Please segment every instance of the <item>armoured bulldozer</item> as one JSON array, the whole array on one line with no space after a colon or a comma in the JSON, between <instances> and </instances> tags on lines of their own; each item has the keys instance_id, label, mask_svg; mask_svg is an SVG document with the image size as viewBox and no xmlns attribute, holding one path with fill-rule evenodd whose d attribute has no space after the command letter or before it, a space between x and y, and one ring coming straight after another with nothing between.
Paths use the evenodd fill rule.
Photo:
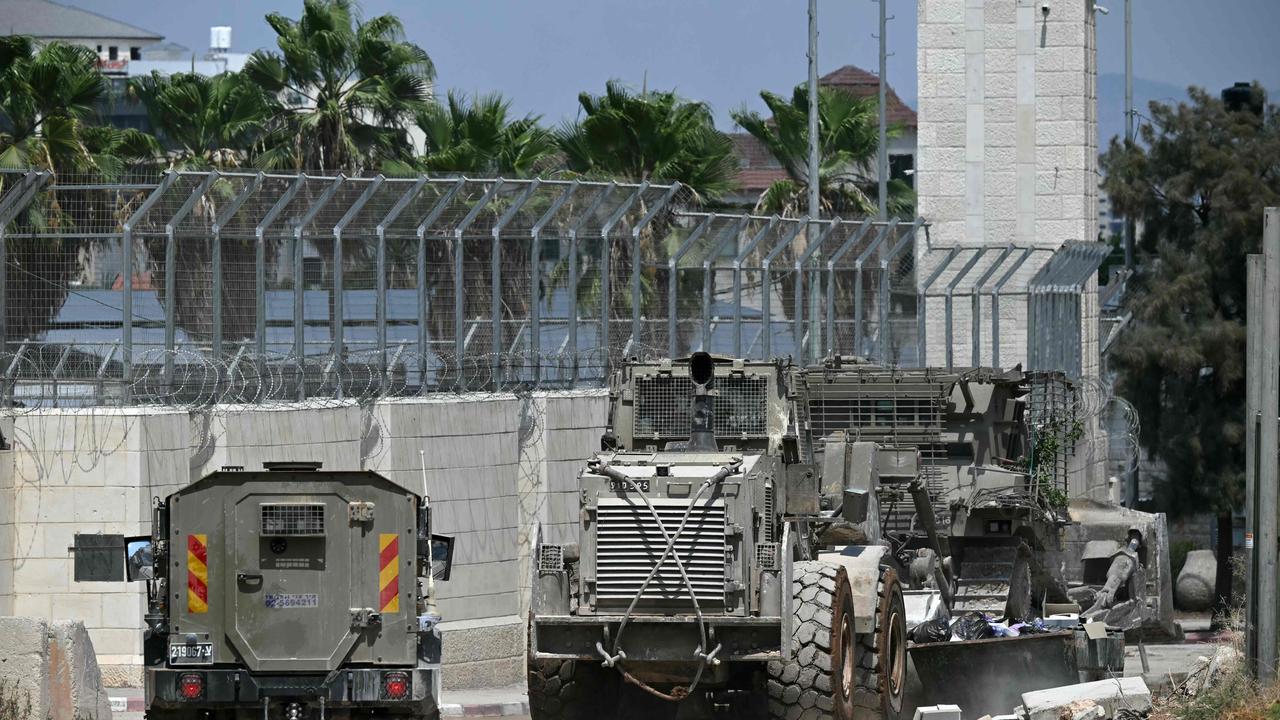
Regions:
<instances>
[{"instance_id":1,"label":"armoured bulldozer","mask_svg":"<svg viewBox=\"0 0 1280 720\"><path fill-rule=\"evenodd\" d=\"M76 580L134 580L148 583L143 650L148 720L240 719L283 720L383 717L423 720L439 717L440 637L434 602L434 579L447 579L452 556L452 539L432 534L428 500L369 471L323 472L318 462L265 463L262 472L226 466L154 504L150 537L77 536Z\"/></svg>"},{"instance_id":2,"label":"armoured bulldozer","mask_svg":"<svg viewBox=\"0 0 1280 720\"><path fill-rule=\"evenodd\" d=\"M837 431L847 431L858 439L917 449L922 484L926 487L956 582L952 613L979 611L993 617L1023 618L1043 612L1046 601L1057 606L1079 604L1082 614L1108 618L1123 630L1143 629L1154 635L1178 635L1174 620L1165 517L1086 498L1086 464L1093 458L1076 456L1083 439L1086 404L1075 385L1061 373L988 368L887 368L849 357L831 357L803 374L809 415L818 444ZM892 485L878 490L884 530L896 545L919 546L925 542L915 507Z\"/></svg>"},{"instance_id":3,"label":"armoured bulldozer","mask_svg":"<svg viewBox=\"0 0 1280 720\"><path fill-rule=\"evenodd\" d=\"M904 592L949 597L952 587L940 537L931 530L932 506L920 478L918 449L860 440L843 431L824 438L820 457L811 430L804 369L785 361L751 362L695 353L685 361L629 362L610 379L610 417L600 451L579 474L580 522L576 541L557 544L535 539L528 668L531 712L535 718L609 718L624 694L623 711L657 697L676 717L695 717L720 711L739 717L898 718L903 713L908 623ZM921 547L897 552L882 538L877 493L891 485L913 500L925 532Z\"/></svg>"}]
</instances>

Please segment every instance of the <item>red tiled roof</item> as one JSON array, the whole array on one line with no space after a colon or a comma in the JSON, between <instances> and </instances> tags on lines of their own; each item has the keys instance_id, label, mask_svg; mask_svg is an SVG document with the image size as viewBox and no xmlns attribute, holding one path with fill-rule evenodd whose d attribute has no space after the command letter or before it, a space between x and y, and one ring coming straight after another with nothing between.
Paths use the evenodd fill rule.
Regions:
<instances>
[{"instance_id":1,"label":"red tiled roof","mask_svg":"<svg viewBox=\"0 0 1280 720\"><path fill-rule=\"evenodd\" d=\"M820 78L819 86L840 88L858 97L878 96L879 82L877 75L852 65L846 65ZM917 128L917 114L899 98L890 85L886 90L887 119L890 125L897 124L910 128Z\"/></svg>"}]
</instances>

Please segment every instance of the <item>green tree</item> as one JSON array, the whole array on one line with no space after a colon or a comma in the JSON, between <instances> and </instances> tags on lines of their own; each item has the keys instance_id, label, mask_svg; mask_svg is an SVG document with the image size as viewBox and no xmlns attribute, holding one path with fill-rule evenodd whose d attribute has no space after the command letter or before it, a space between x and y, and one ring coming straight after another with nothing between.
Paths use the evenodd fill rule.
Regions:
<instances>
[{"instance_id":1,"label":"green tree","mask_svg":"<svg viewBox=\"0 0 1280 720\"><path fill-rule=\"evenodd\" d=\"M266 139L266 150L258 161L263 167L297 169L354 174L380 167L385 161L409 157L407 130L413 117L428 102L435 73L431 59L420 47L404 40L403 26L395 16L383 15L362 21L352 0L305 0L302 17L296 21L274 12L265 18L277 35L278 53L257 50L249 59L243 72L266 91L283 97L285 111Z\"/></svg>"},{"instance_id":2,"label":"green tree","mask_svg":"<svg viewBox=\"0 0 1280 720\"><path fill-rule=\"evenodd\" d=\"M173 149L169 157L172 166L179 169L234 168L244 164L267 125L281 109L275 99L241 73L224 73L211 77L193 73L166 76L154 71L151 75L130 80L130 91L143 105L153 127L166 145Z\"/></svg>"},{"instance_id":3,"label":"green tree","mask_svg":"<svg viewBox=\"0 0 1280 720\"><path fill-rule=\"evenodd\" d=\"M716 129L710 109L703 103L683 99L673 92L647 90L635 93L616 80L607 83L604 95L579 94L582 119L562 125L555 133L569 173L592 178L636 182L680 182L689 193L681 202L701 204L714 202L735 186L738 167L731 139ZM672 232L672 205L649 223L640 239L640 258L633 258L632 242L618 239L611 245L612 318L619 321L631 318L631 263L642 262L642 312L651 317L665 317L666 269L653 261L667 256L679 240L679 232ZM598 307L600 292L599 254L580 247L579 305L585 308ZM699 280L686 273L681 279L691 285L679 294L684 299L698 296L691 289ZM567 273L566 261L554 270L551 285L560 284ZM665 346L665 339L654 337L653 341Z\"/></svg>"},{"instance_id":4,"label":"green tree","mask_svg":"<svg viewBox=\"0 0 1280 720\"><path fill-rule=\"evenodd\" d=\"M866 172L875 165L878 148L877 99L856 97L842 90L820 87L818 96L819 148L819 195L824 215L867 215L877 212L878 186L876 178ZM809 135L808 124L809 103L807 85L802 83L794 89L790 101L767 90L759 93L771 113L768 118L742 107L731 114L735 122L760 142L781 165L789 177L771 183L757 203L761 212L794 215L807 213ZM914 213L914 194L907 183L894 179L888 183L889 195L887 205L890 215L910 218ZM888 129L890 138L899 135L902 128L895 126Z\"/></svg>"},{"instance_id":5,"label":"green tree","mask_svg":"<svg viewBox=\"0 0 1280 720\"><path fill-rule=\"evenodd\" d=\"M549 171L556 165L558 150L553 135L532 115L511 117L510 102L495 93L469 99L461 93L450 92L444 104L430 104L417 113L414 121L423 134L424 153L411 163L389 165L389 171L407 173L462 174L478 177L528 178ZM513 318L527 317L529 309L527 278L530 263L528 245L510 236L500 249L504 277L508 278L502 289L503 311ZM449 243L428 243L425 250L428 255L426 282L434 288L453 287L452 253L459 250ZM490 312L490 273L478 273L468 278L468 287L463 290L466 316L487 317ZM434 337L450 337L454 334L452 302L433 302L428 305L430 329ZM511 205L509 196L493 200L471 226L471 234L487 236L498 215ZM388 249L393 266L412 267L416 261L416 241L389 240ZM470 241L461 244L468 267L488 267L493 246L488 242ZM531 214L546 198L539 194L524 205L524 212ZM480 198L478 194L465 200L473 203Z\"/></svg>"},{"instance_id":6,"label":"green tree","mask_svg":"<svg viewBox=\"0 0 1280 720\"><path fill-rule=\"evenodd\" d=\"M429 104L415 115L416 126L424 133L424 151L415 164L418 169L438 173L466 173L479 176L529 177L550 170L557 154L557 145L551 132L539 124L539 118L533 115L517 118L510 117L510 101L495 93L477 97L469 102L465 95L451 91L445 104Z\"/></svg>"},{"instance_id":7,"label":"green tree","mask_svg":"<svg viewBox=\"0 0 1280 720\"><path fill-rule=\"evenodd\" d=\"M173 170L235 169L250 161L261 143L263 131L280 110L278 101L241 73L223 73L212 77L191 73L166 76L156 73L130 80L130 93L143 104L153 127L169 149L168 162ZM252 336L256 309L252 274L232 272L224 274L222 300L223 335L233 338ZM206 283L178 283L174 301L176 321L189 335L207 339L212 331L212 296ZM211 271L212 247L204 238L178 243L177 266L180 277L203 277ZM232 181L220 180L212 185L192 211L190 221L209 225L220 207L231 199L238 188ZM240 234L222 238L222 258L227 268L251 267L255 261L255 243ZM167 262L165 239L148 235L147 250L157 277ZM170 302L163 284L156 289L162 303Z\"/></svg>"},{"instance_id":8,"label":"green tree","mask_svg":"<svg viewBox=\"0 0 1280 720\"><path fill-rule=\"evenodd\" d=\"M715 129L710 109L704 104L683 99L673 92L646 91L634 94L618 81L609 81L604 94L599 96L584 92L578 96L584 118L564 125L555 133L568 170L584 176L631 181L678 181L694 193L698 201L715 200L734 187L737 165L731 139Z\"/></svg>"},{"instance_id":9,"label":"green tree","mask_svg":"<svg viewBox=\"0 0 1280 720\"><path fill-rule=\"evenodd\" d=\"M1201 89L1191 88L1189 101L1174 105L1150 104L1151 121L1140 128L1139 143L1129 146L1114 139L1100 161L1106 176L1103 186L1118 212L1141 222L1140 267L1127 302L1134 319L1111 359L1119 375L1119 391L1134 404L1142 420L1141 444L1166 462L1166 477L1158 487L1157 502L1172 514L1215 512L1219 520L1219 595L1229 598L1231 515L1243 500L1245 418L1246 254L1259 252L1264 207L1280 204L1280 113L1273 104L1251 111L1233 111Z\"/></svg>"},{"instance_id":10,"label":"green tree","mask_svg":"<svg viewBox=\"0 0 1280 720\"><path fill-rule=\"evenodd\" d=\"M150 137L137 131L98 127L93 124L99 104L107 92L106 82L97 69L97 55L87 48L55 42L37 48L31 38L20 36L0 37L0 128L0 167L16 169L37 168L59 173L96 171L109 174L118 173L125 165L151 158L156 146Z\"/></svg>"},{"instance_id":11,"label":"green tree","mask_svg":"<svg viewBox=\"0 0 1280 720\"><path fill-rule=\"evenodd\" d=\"M35 337L46 330L65 300L69 283L79 267L79 249L95 241L73 238L76 231L91 233L116 226L122 200L114 193L80 189L59 189L59 181L74 173L92 173L111 181L129 168L152 159L158 149L153 139L144 133L94 125L98 107L107 92L106 82L97 69L97 56L86 48L54 42L38 47L29 37L0 37L0 168L52 171L54 179L14 221L15 225L54 236L38 238L11 234L6 241L8 329L9 338ZM0 191L7 179L0 175Z\"/></svg>"}]
</instances>

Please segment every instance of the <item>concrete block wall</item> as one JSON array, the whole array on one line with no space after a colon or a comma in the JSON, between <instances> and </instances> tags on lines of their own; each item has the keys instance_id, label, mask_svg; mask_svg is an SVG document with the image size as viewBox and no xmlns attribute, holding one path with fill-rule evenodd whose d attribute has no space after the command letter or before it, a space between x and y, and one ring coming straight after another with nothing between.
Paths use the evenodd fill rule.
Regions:
<instances>
[{"instance_id":1,"label":"concrete block wall","mask_svg":"<svg viewBox=\"0 0 1280 720\"><path fill-rule=\"evenodd\" d=\"M917 245L918 277L925 279L950 248L1019 246L1055 250L1067 241L1090 241L1096 239L1097 182L1096 46L1094 0L918 0L918 55L919 85L917 183L919 213L931 223L930 243ZM1001 305L1001 366L1026 361L1026 296ZM955 365L972 365L971 284L982 272L977 267L954 294L952 346ZM926 305L927 363L946 364L944 298L931 298ZM1006 287L1016 294L1048 257L1038 253ZM980 304L983 362L990 362L990 306ZM945 274L933 287L945 289Z\"/></svg>"},{"instance_id":2,"label":"concrete block wall","mask_svg":"<svg viewBox=\"0 0 1280 720\"><path fill-rule=\"evenodd\" d=\"M162 497L226 464L258 469L265 460L321 460L327 469L372 469L419 493L425 476L437 531L455 536L455 565L451 581L438 584L447 664L445 685L455 687L504 685L522 682L530 527L541 522L560 541L570 538L576 512L571 506L578 469L599 445L608 399L601 390L516 396L495 394L387 401L368 405L225 407L193 413L156 408L37 411L13 417L12 451L0 451L0 613L84 620L108 686L139 685L144 587L126 583L73 583L71 545L75 533L148 534L152 497Z\"/></svg>"}]
</instances>

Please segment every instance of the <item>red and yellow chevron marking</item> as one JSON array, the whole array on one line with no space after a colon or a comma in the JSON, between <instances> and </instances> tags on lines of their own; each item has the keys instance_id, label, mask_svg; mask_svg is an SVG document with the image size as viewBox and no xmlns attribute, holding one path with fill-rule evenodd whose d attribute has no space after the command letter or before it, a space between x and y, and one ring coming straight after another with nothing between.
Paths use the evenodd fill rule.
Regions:
<instances>
[{"instance_id":1,"label":"red and yellow chevron marking","mask_svg":"<svg viewBox=\"0 0 1280 720\"><path fill-rule=\"evenodd\" d=\"M380 587L379 604L381 613L397 613L399 609L399 558L398 535L393 533L382 533L379 537L380 558L379 589Z\"/></svg>"},{"instance_id":2,"label":"red and yellow chevron marking","mask_svg":"<svg viewBox=\"0 0 1280 720\"><path fill-rule=\"evenodd\" d=\"M188 602L187 609L189 613L208 613L208 605L207 534L189 534L187 546L188 580Z\"/></svg>"}]
</instances>

